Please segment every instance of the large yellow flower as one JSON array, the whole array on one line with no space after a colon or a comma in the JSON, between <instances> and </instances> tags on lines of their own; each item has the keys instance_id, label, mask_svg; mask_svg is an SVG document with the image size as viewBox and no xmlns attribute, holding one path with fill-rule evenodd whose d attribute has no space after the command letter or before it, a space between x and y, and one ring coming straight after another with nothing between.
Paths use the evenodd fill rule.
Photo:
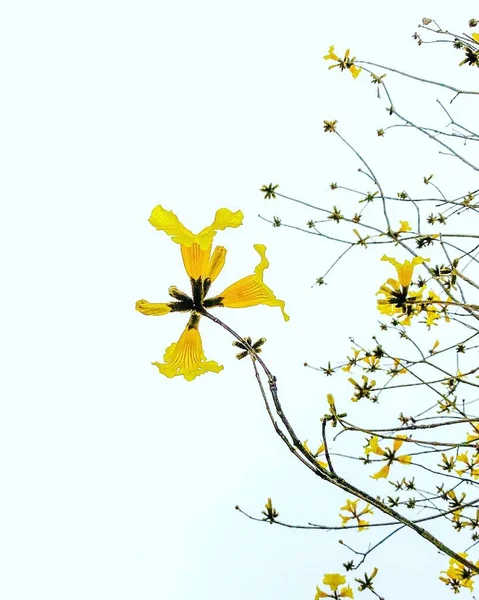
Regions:
<instances>
[{"instance_id":1,"label":"large yellow flower","mask_svg":"<svg viewBox=\"0 0 479 600\"><path fill-rule=\"evenodd\" d=\"M212 224L195 234L185 227L173 212L169 211L159 205L153 209L149 221L156 229L165 232L176 243L180 245L183 263L191 283L191 297L173 285L168 291L174 301L165 303L152 303L143 299L136 302L136 309L143 314L153 316L160 316L173 312L190 312L191 316L186 327L179 340L168 347L164 356L164 363L154 362L160 372L169 377L181 375L189 381L208 371L218 372L224 368L214 361L207 361L203 351L201 338L198 328L200 316L209 308L220 307L241 308L259 305L278 306L281 310L285 321L290 319L284 310L285 302L277 299L271 289L263 283L263 274L269 263L265 255L266 249L264 245L258 244L253 246L260 256L260 261L253 274L243 278L226 288L221 294L207 299L206 296L212 284L223 269L227 250L222 246L217 246L213 251L213 240L217 232L229 227L236 228L242 224L243 216L241 211L233 212L225 208L219 209Z\"/></svg>"}]
</instances>

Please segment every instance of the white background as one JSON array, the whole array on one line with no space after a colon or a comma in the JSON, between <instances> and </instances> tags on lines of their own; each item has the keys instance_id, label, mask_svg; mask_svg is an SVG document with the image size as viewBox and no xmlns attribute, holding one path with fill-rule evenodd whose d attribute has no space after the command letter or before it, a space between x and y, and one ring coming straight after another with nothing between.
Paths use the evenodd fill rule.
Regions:
<instances>
[{"instance_id":1,"label":"white background","mask_svg":"<svg viewBox=\"0 0 479 600\"><path fill-rule=\"evenodd\" d=\"M329 71L322 57L332 43L341 55L348 46L357 57L477 89L477 74L456 66L463 56L444 46L417 46L411 38L423 16L437 18L443 27L464 32L478 2L424 1L420 3L287 1L131 1L35 2L3 0L0 5L1 102L1 183L2 327L0 453L1 472L0 595L3 599L160 599L177 600L312 599L324 573L341 571L341 563L352 557L336 543L337 534L288 530L252 522L233 510L236 504L257 516L270 495L285 521L339 524L338 511L346 496L320 482L292 458L270 426L247 361L236 362L229 336L209 321L201 324L206 356L226 366L219 375L207 374L192 382L162 377L151 365L180 334L186 317L147 318L134 311L135 300L166 301L168 285L188 286L177 246L147 223L152 207L161 202L195 232L211 222L218 207L244 211L244 227L218 234L217 241L229 247L227 263L214 292L252 271L258 260L252 244L266 243L271 266L264 279L285 302L292 321L284 324L279 310L263 307L217 314L244 335L268 337L264 357L278 378L285 407L302 438L318 443L326 392L340 393L341 384L303 367L304 360L316 365L340 362L349 351L348 335L369 337L377 321L374 294L390 267L355 253L333 273L326 288L310 287L336 257L338 248L288 229L276 229L257 218L258 213L300 225L317 215L281 200L264 201L258 190L263 183L279 183L282 192L328 208L348 198L330 195L331 180L370 187L357 177L358 162L333 136L322 133L322 119L338 119L341 130L379 169L395 193L437 169L447 190L467 171L429 147L431 163L411 160L411 137L400 131L390 141L377 139L375 129L387 125L387 115L365 73L354 82L348 73ZM366 568L380 566L377 588L387 599L451 596L436 577L448 562L413 534L402 532L372 557ZM444 118L433 102L423 108L421 93L397 80L394 90L401 102L444 126ZM356 533L343 538L364 550L366 539ZM473 105L465 100L458 108L465 118ZM413 142L420 158L423 146L417 135ZM351 462L342 462L343 475L350 476Z\"/></svg>"}]
</instances>

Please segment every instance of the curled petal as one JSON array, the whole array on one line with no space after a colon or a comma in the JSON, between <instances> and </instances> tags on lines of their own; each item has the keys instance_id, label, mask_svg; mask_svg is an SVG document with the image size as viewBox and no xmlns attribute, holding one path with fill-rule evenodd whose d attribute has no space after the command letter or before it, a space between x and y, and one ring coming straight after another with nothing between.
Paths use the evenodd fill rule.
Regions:
<instances>
[{"instance_id":1,"label":"curled petal","mask_svg":"<svg viewBox=\"0 0 479 600\"><path fill-rule=\"evenodd\" d=\"M217 373L224 368L215 361L207 361L203 351L201 337L197 327L191 327L187 326L177 342L170 345L167 349L164 355L164 363L154 362L161 373L170 378L177 376L183 376L188 382L203 374L209 371Z\"/></svg>"},{"instance_id":2,"label":"curled petal","mask_svg":"<svg viewBox=\"0 0 479 600\"><path fill-rule=\"evenodd\" d=\"M136 310L140 312L145 315L160 316L167 314L172 311L169 305L165 303L151 303L146 300L142 299L137 301L135 306Z\"/></svg>"},{"instance_id":3,"label":"curled petal","mask_svg":"<svg viewBox=\"0 0 479 600\"><path fill-rule=\"evenodd\" d=\"M227 228L236 228L241 225L244 217L243 213L239 210L235 212L225 208L221 208L216 212L214 221L211 225L203 229L196 237L196 241L204 248L202 239L207 239L214 236L218 230L223 230Z\"/></svg>"},{"instance_id":4,"label":"curled petal","mask_svg":"<svg viewBox=\"0 0 479 600\"><path fill-rule=\"evenodd\" d=\"M266 247L261 244L257 244L253 246L259 254L261 258L260 262L255 269L255 274L243 278L226 288L218 297L220 300L220 305L231 308L241 308L255 306L263 304L269 306L279 306L282 312L284 320L288 322L289 316L284 312L285 302L277 298L271 289L263 283L263 272L270 265L265 255Z\"/></svg>"},{"instance_id":5,"label":"curled petal","mask_svg":"<svg viewBox=\"0 0 479 600\"><path fill-rule=\"evenodd\" d=\"M153 209L149 221L157 230L163 231L170 236L175 243L187 244L191 245L194 239L194 234L182 224L174 213L165 209L160 204Z\"/></svg>"}]
</instances>

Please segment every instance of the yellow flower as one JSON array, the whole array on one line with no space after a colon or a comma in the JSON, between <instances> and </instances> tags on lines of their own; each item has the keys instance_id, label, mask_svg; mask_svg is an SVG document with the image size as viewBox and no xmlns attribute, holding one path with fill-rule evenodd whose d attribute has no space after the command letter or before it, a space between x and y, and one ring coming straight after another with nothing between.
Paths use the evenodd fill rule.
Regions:
<instances>
[{"instance_id":1,"label":"yellow flower","mask_svg":"<svg viewBox=\"0 0 479 600\"><path fill-rule=\"evenodd\" d=\"M413 270L416 265L429 261L429 259L425 259L421 257L414 257L412 261L406 260L402 263L399 262L395 259L384 255L380 260L389 262L395 267L398 275L399 282L403 288L408 288L412 280Z\"/></svg>"},{"instance_id":2,"label":"yellow flower","mask_svg":"<svg viewBox=\"0 0 479 600\"><path fill-rule=\"evenodd\" d=\"M334 53L334 45L332 45L329 47L328 54L323 57L324 60L331 60L338 61L340 60L338 56ZM334 67L334 64L332 67L328 67L330 68Z\"/></svg>"},{"instance_id":3,"label":"yellow flower","mask_svg":"<svg viewBox=\"0 0 479 600\"><path fill-rule=\"evenodd\" d=\"M409 224L408 221L402 221L400 220L401 227L400 228L397 232L398 233L403 233L411 231L412 229Z\"/></svg>"},{"instance_id":4,"label":"yellow flower","mask_svg":"<svg viewBox=\"0 0 479 600\"><path fill-rule=\"evenodd\" d=\"M154 362L153 365L157 366L160 372L170 378L181 374L187 381L191 381L196 377L208 371L218 373L224 368L214 361L207 361L203 351L201 338L198 329L198 319L190 319L189 324L181 335L179 341L172 344L168 347L164 355L164 359L165 363Z\"/></svg>"},{"instance_id":5,"label":"yellow flower","mask_svg":"<svg viewBox=\"0 0 479 600\"><path fill-rule=\"evenodd\" d=\"M332 60L336 62L336 64L329 66L328 69L339 67L341 71L348 69L355 80L359 75L362 69L357 67L354 65L355 57L349 59L350 53L350 49L346 50L344 58L340 59L334 52L334 46L329 46L328 54L323 57L326 60Z\"/></svg>"},{"instance_id":6,"label":"yellow flower","mask_svg":"<svg viewBox=\"0 0 479 600\"><path fill-rule=\"evenodd\" d=\"M439 579L449 586L450 586L454 593L459 593L462 587L468 588L472 593L473 589L473 583L472 578L476 575L469 569L453 558L449 558L449 568L445 571L440 571L446 576L440 576ZM463 558L467 558L467 553L458 553ZM479 561L474 564L479 567Z\"/></svg>"},{"instance_id":7,"label":"yellow flower","mask_svg":"<svg viewBox=\"0 0 479 600\"><path fill-rule=\"evenodd\" d=\"M321 598L354 598L352 588L348 586L343 587L338 591L339 586L340 586L346 582L345 576L335 573L337 574L325 574L323 579L323 583L331 588L332 594L321 590L317 585L316 589L317 591L315 596L315 600L319 600Z\"/></svg>"},{"instance_id":8,"label":"yellow flower","mask_svg":"<svg viewBox=\"0 0 479 600\"><path fill-rule=\"evenodd\" d=\"M186 327L179 340L168 347L164 356L164 363L153 362L166 377L182 376L189 381L208 371L217 373L224 368L214 361L206 360L198 327L200 317L207 309L222 306L237 308L260 305L279 306L285 319L289 319L284 310L284 301L277 299L271 289L263 283L263 273L269 264L265 255L266 248L262 245L255 245L255 249L260 255L261 259L254 274L244 278L226 288L222 294L213 298L206 299L209 289L224 267L227 251L222 245L213 249L213 240L218 230L229 228L237 228L242 224L243 216L242 211L233 212L225 208L219 209L211 225L194 234L182 224L174 213L158 205L153 209L149 221L158 230L163 231L171 237L172 241L180 245L182 260L191 285L191 297L173 285L168 291L174 301L165 303L151 303L143 299L136 302L136 310L145 315L160 316L173 312L190 312L191 316Z\"/></svg>"},{"instance_id":9,"label":"yellow flower","mask_svg":"<svg viewBox=\"0 0 479 600\"><path fill-rule=\"evenodd\" d=\"M479 33L472 33L471 37L478 43L479 43Z\"/></svg>"},{"instance_id":10,"label":"yellow flower","mask_svg":"<svg viewBox=\"0 0 479 600\"><path fill-rule=\"evenodd\" d=\"M370 453L383 457L386 462L385 466L381 468L378 472L371 476L374 479L386 478L388 477L391 464L395 461L405 464L411 464L412 457L408 455L396 456L396 453L400 448L405 440L405 436L397 436L394 440L392 449L388 447L384 449L379 446L379 440L377 436L373 436L368 442L367 446L365 448L365 453L368 458Z\"/></svg>"},{"instance_id":11,"label":"yellow flower","mask_svg":"<svg viewBox=\"0 0 479 600\"><path fill-rule=\"evenodd\" d=\"M348 361L348 363L346 366L342 367L342 370L346 372L350 372L351 371L351 367L356 365L358 360L358 357L361 351L354 348L352 348L354 355L353 357L347 357Z\"/></svg>"},{"instance_id":12,"label":"yellow flower","mask_svg":"<svg viewBox=\"0 0 479 600\"><path fill-rule=\"evenodd\" d=\"M468 453L465 452L457 456L457 461L465 464L466 465L464 469L457 469L456 472L461 476L465 473L467 473L476 480L479 478L479 457L476 453L472 458L469 458Z\"/></svg>"},{"instance_id":13,"label":"yellow flower","mask_svg":"<svg viewBox=\"0 0 479 600\"><path fill-rule=\"evenodd\" d=\"M259 264L256 266L254 275L250 275L241 279L228 287L220 294L215 298L205 303L211 302L218 300L213 306L223 306L231 308L241 308L255 306L261 304L280 307L285 321L289 321L289 317L284 310L285 302L276 298L271 289L263 283L263 272L270 265L265 255L266 247L260 243L253 246L261 258Z\"/></svg>"},{"instance_id":14,"label":"yellow flower","mask_svg":"<svg viewBox=\"0 0 479 600\"><path fill-rule=\"evenodd\" d=\"M425 287L422 287L416 292L410 294L409 289L412 279L413 271L415 266L429 260L421 257L415 257L412 262L407 260L402 263L393 258L388 257L384 255L381 260L390 262L397 270L398 280L390 278L380 288L376 295L384 294L385 298L377 299L377 306L379 311L383 314L391 316L398 314L404 315L404 318L401 322L402 325L410 325L412 316L417 315L422 309L419 304L422 299L422 295Z\"/></svg>"},{"instance_id":15,"label":"yellow flower","mask_svg":"<svg viewBox=\"0 0 479 600\"><path fill-rule=\"evenodd\" d=\"M313 457L320 466L326 469L328 469L329 468L327 463L318 459L319 456L325 452L325 447L323 443L321 443L316 452L317 453L313 453L309 448L307 442L307 440L305 440L302 445L305 450Z\"/></svg>"},{"instance_id":16,"label":"yellow flower","mask_svg":"<svg viewBox=\"0 0 479 600\"><path fill-rule=\"evenodd\" d=\"M358 511L357 505L359 501L358 499L354 500L354 501L347 499L345 506L341 507L340 511L345 511L350 513L350 515L344 515L340 513L339 515L342 521L342 525L344 526L351 520L356 520L358 527L358 531L364 530L368 528L369 522L360 518L367 514L374 514L368 502L362 511Z\"/></svg>"}]
</instances>

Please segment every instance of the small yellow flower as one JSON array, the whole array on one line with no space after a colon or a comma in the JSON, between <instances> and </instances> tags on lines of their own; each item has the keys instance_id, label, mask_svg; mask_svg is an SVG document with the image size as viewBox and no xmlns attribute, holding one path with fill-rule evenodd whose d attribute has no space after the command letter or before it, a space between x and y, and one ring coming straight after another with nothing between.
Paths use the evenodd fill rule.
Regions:
<instances>
[{"instance_id":1,"label":"small yellow flower","mask_svg":"<svg viewBox=\"0 0 479 600\"><path fill-rule=\"evenodd\" d=\"M405 436L399 436L394 439L392 450L389 446L384 449L379 446L379 439L377 436L373 436L369 441L365 449L365 453L368 458L370 453L383 457L386 463L378 472L371 476L374 479L386 478L388 477L391 464L395 461L405 464L411 464L412 457L408 455L396 456L396 452L400 449L406 439Z\"/></svg>"},{"instance_id":2,"label":"small yellow flower","mask_svg":"<svg viewBox=\"0 0 479 600\"><path fill-rule=\"evenodd\" d=\"M457 469L456 472L461 476L466 473L476 481L479 477L479 455L475 454L474 456L470 458L467 452L462 453L457 456L457 461L465 464L465 469Z\"/></svg>"},{"instance_id":3,"label":"small yellow flower","mask_svg":"<svg viewBox=\"0 0 479 600\"><path fill-rule=\"evenodd\" d=\"M355 66L354 62L356 59L356 57L350 58L350 49L346 50L344 58L340 59L334 52L334 46L330 46L329 49L328 54L323 57L326 60L331 60L336 62L336 64L330 65L327 69L332 69L338 66L341 71L348 69L355 80L359 75L362 69Z\"/></svg>"},{"instance_id":4,"label":"small yellow flower","mask_svg":"<svg viewBox=\"0 0 479 600\"><path fill-rule=\"evenodd\" d=\"M352 588L348 586L343 587L339 590L338 588L346 582L345 576L335 573L337 574L325 574L323 579L323 583L331 588L332 593L328 593L320 589L318 586L316 587L317 591L315 596L315 600L319 600L321 598L354 598Z\"/></svg>"},{"instance_id":5,"label":"small yellow flower","mask_svg":"<svg viewBox=\"0 0 479 600\"><path fill-rule=\"evenodd\" d=\"M448 586L450 586L454 593L459 593L462 588L468 588L472 593L473 589L473 581L472 579L476 574L456 560L450 557L449 562L449 568L445 571L440 571L445 575L438 578ZM467 558L467 553L458 553L463 558ZM479 561L474 564L479 567Z\"/></svg>"},{"instance_id":6,"label":"small yellow flower","mask_svg":"<svg viewBox=\"0 0 479 600\"><path fill-rule=\"evenodd\" d=\"M182 376L189 381L208 371L219 373L223 368L217 362L206 360L198 327L200 317L208 308L221 307L240 308L259 305L278 306L281 310L285 320L290 319L284 310L284 301L277 299L272 290L263 283L263 272L270 265L266 257L266 246L258 244L253 246L260 256L260 261L253 275L248 276L227 287L221 294L212 298L206 298L210 288L224 267L227 250L220 245L213 249L213 240L219 230L238 227L242 224L243 216L241 211L233 212L226 208L218 209L212 224L195 234L185 227L173 212L169 211L158 205L153 209L149 221L157 230L164 231L175 243L179 244L184 266L191 285L191 297L173 285L168 291L174 301L165 303L151 303L143 299L136 302L136 309L144 315L160 316L173 312L190 312L191 316L186 328L177 342L169 346L164 356L164 363L154 362L160 372L168 377Z\"/></svg>"},{"instance_id":7,"label":"small yellow flower","mask_svg":"<svg viewBox=\"0 0 479 600\"><path fill-rule=\"evenodd\" d=\"M354 356L352 357L347 357L348 361L348 363L346 366L342 367L342 370L346 372L350 372L351 371L351 367L357 365L358 359L360 352L361 351L354 348L352 348Z\"/></svg>"},{"instance_id":8,"label":"small yellow flower","mask_svg":"<svg viewBox=\"0 0 479 600\"><path fill-rule=\"evenodd\" d=\"M409 221L402 221L400 220L401 227L400 228L397 232L398 233L403 233L411 231L412 229L408 222Z\"/></svg>"},{"instance_id":9,"label":"small yellow flower","mask_svg":"<svg viewBox=\"0 0 479 600\"><path fill-rule=\"evenodd\" d=\"M381 260L390 262L397 270L398 280L390 278L380 288L376 295L384 295L385 297L377 300L377 306L379 311L383 314L391 316L398 314L404 315L404 319L401 322L402 325L410 325L412 316L419 314L422 309L420 304L425 286L421 287L416 293L409 292L409 287L412 280L413 271L415 266L429 260L421 257L416 257L411 261L406 260L403 264L392 258L388 257L384 255Z\"/></svg>"},{"instance_id":10,"label":"small yellow flower","mask_svg":"<svg viewBox=\"0 0 479 600\"><path fill-rule=\"evenodd\" d=\"M318 459L319 456L324 453L325 449L325 447L323 443L322 442L315 453L313 453L309 448L307 442L307 440L305 440L302 445L305 450L315 459L318 464L319 465L324 468L327 469L329 468L327 463Z\"/></svg>"},{"instance_id":11,"label":"small yellow flower","mask_svg":"<svg viewBox=\"0 0 479 600\"><path fill-rule=\"evenodd\" d=\"M356 520L358 527L358 531L364 530L368 528L369 522L361 518L363 516L367 514L374 514L368 502L362 511L358 511L357 505L359 501L358 499L353 501L348 499L346 501L346 505L340 508L340 510L351 514L349 515L344 515L340 513L339 515L342 521L342 525L344 526L351 520Z\"/></svg>"}]
</instances>

